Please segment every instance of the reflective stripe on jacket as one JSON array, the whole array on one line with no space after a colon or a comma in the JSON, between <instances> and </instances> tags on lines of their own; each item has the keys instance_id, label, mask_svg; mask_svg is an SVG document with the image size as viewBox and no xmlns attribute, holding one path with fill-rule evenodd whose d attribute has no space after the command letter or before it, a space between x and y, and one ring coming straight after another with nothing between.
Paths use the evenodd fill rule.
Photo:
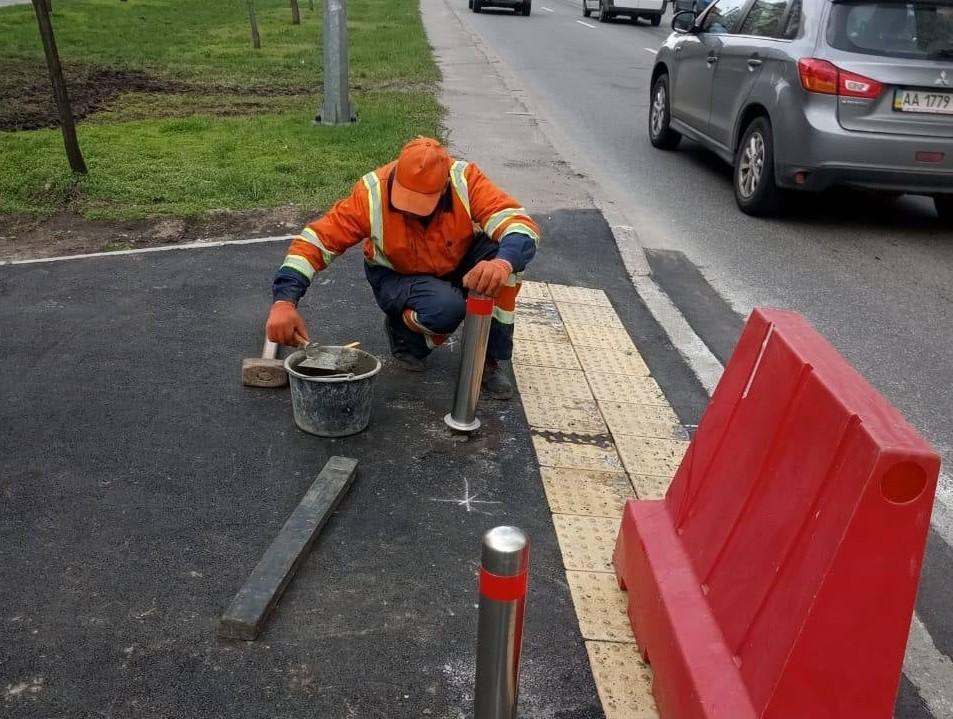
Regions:
<instances>
[{"instance_id":1,"label":"reflective stripe on jacket","mask_svg":"<svg viewBox=\"0 0 953 719\"><path fill-rule=\"evenodd\" d=\"M524 234L538 244L540 238L538 226L515 200L492 183L475 164L456 160L451 166L448 188L437 210L426 225L420 219L393 209L390 204L388 185L397 163L392 163L366 175L356 184L350 196L336 203L323 217L309 224L292 242L282 267L294 270L310 282L315 272L325 269L333 260L347 249L363 241L365 258L370 264L388 267L402 274L424 274L443 276L456 269L473 241L475 224L495 241L510 233Z\"/></svg>"}]
</instances>

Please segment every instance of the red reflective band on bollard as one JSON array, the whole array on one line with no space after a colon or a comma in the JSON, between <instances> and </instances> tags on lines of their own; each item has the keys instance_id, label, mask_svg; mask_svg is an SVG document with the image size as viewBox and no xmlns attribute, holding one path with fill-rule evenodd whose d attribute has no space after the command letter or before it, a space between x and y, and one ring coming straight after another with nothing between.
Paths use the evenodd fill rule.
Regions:
<instances>
[{"instance_id":1,"label":"red reflective band on bollard","mask_svg":"<svg viewBox=\"0 0 953 719\"><path fill-rule=\"evenodd\" d=\"M482 597L496 601L513 601L524 598L527 594L528 582L528 571L512 576L499 576L481 568L480 577L480 593Z\"/></svg>"},{"instance_id":2,"label":"red reflective band on bollard","mask_svg":"<svg viewBox=\"0 0 953 719\"><path fill-rule=\"evenodd\" d=\"M492 314L494 305L494 300L490 298L469 296L467 300L466 307L467 314L486 316Z\"/></svg>"}]
</instances>

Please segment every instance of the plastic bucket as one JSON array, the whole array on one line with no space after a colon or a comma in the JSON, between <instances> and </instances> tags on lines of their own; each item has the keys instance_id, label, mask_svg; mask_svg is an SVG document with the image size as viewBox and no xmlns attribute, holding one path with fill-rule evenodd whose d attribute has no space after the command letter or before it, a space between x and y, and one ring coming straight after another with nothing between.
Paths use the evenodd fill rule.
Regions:
<instances>
[{"instance_id":1,"label":"plastic bucket","mask_svg":"<svg viewBox=\"0 0 953 719\"><path fill-rule=\"evenodd\" d=\"M359 349L344 347L326 347L330 351L340 353L340 372L334 374L317 372L307 369L298 370L298 366L306 357L305 350L298 350L287 357L284 362L289 378L295 424L302 430L321 437L341 437L355 434L364 430L369 424L372 405L374 380L382 366L378 358Z\"/></svg>"}]
</instances>

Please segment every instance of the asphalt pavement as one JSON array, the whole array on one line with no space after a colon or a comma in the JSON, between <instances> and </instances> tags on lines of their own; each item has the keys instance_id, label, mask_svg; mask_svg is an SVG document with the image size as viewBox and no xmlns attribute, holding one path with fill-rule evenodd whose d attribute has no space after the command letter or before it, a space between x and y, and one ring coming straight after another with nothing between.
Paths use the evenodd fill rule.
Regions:
<instances>
[{"instance_id":1,"label":"asphalt pavement","mask_svg":"<svg viewBox=\"0 0 953 719\"><path fill-rule=\"evenodd\" d=\"M451 405L460 342L435 353L428 373L408 375L391 364L378 311L355 250L317 278L302 305L313 336L330 343L357 340L386 363L377 381L371 426L357 436L332 441L301 433L292 423L289 391L241 387L240 360L259 351L273 273L286 252L286 241L103 256L0 268L0 351L5 371L0 381L0 717L55 719L86 717L327 717L460 719L472 711L480 535L491 526L516 523L532 537L531 575L522 665L521 704L527 716L554 719L598 719L602 716L520 401L481 403L482 431L468 442L451 435L441 419ZM217 639L217 619L331 455L358 458L358 477L327 524L257 642ZM551 246L546 261L532 267L534 280L567 278L547 268L584 267L571 253L560 263L557 249L568 236L590 236L589 262L618 268L598 278L619 305L638 307L608 228L597 213L578 212L540 219ZM660 356L673 355L672 347L657 346Z\"/></svg>"},{"instance_id":2,"label":"asphalt pavement","mask_svg":"<svg viewBox=\"0 0 953 719\"><path fill-rule=\"evenodd\" d=\"M462 20L503 64L561 154L603 190L602 202L619 211L635 229L654 277L719 361L725 362L743 317L756 305L787 307L803 313L939 450L947 467L953 459L953 384L948 381L953 361L953 231L940 225L927 198L907 196L897 199L846 191L797 198L783 217L767 221L746 217L735 206L728 167L693 143L685 141L680 150L669 154L650 147L646 132L650 75L656 49L670 31L665 20L659 29L624 19L605 24L582 17L581 0L543 0L534 4L532 17L522 18L502 9L469 14L461 0L451 2ZM949 473L943 473L914 628L922 651L908 655L908 673L930 700L933 716L953 716L953 688L943 685L953 666L953 614L947 601L953 576L952 484ZM906 681L897 716L931 716Z\"/></svg>"}]
</instances>

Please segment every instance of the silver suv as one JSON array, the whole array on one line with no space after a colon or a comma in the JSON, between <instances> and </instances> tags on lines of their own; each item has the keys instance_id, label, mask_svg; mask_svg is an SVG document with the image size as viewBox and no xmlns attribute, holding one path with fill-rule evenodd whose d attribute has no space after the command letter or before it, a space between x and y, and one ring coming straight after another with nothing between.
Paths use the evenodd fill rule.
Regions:
<instances>
[{"instance_id":1,"label":"silver suv","mask_svg":"<svg viewBox=\"0 0 953 719\"><path fill-rule=\"evenodd\" d=\"M734 189L739 208L752 215L768 215L777 209L784 189L820 190L839 185L932 196L940 218L953 222L953 0L717 0L698 14L680 11L673 19L673 33L659 50L652 77L648 134L655 148L674 150L683 135L702 143L734 166Z\"/></svg>"}]
</instances>

